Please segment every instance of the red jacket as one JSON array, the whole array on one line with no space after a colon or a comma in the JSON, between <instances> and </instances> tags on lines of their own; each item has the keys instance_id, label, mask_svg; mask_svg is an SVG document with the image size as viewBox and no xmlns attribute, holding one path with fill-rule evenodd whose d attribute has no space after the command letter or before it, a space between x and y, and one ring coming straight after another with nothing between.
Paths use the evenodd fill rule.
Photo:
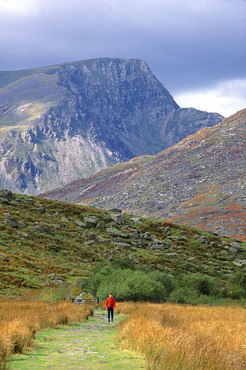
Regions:
<instances>
[{"instance_id":1,"label":"red jacket","mask_svg":"<svg viewBox=\"0 0 246 370\"><path fill-rule=\"evenodd\" d=\"M116 302L115 298L111 297L113 298L109 298L109 296L106 300L106 305L105 303L106 308L112 307L115 308L116 306Z\"/></svg>"}]
</instances>

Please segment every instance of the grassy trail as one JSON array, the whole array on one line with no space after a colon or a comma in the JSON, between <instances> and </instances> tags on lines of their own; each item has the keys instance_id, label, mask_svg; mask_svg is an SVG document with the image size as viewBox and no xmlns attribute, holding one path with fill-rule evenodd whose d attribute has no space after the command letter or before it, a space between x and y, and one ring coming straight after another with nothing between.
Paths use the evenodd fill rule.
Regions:
<instances>
[{"instance_id":1,"label":"grassy trail","mask_svg":"<svg viewBox=\"0 0 246 370\"><path fill-rule=\"evenodd\" d=\"M34 343L34 347L24 355L17 355L13 356L8 364L9 369L61 369L108 369L109 367L117 369L145 369L146 365L144 359L134 352L120 348L117 338L117 325L123 320L123 316L119 315L115 315L114 322L107 323L106 312L97 310L94 314L87 322L69 326L63 326L56 329L46 330L39 333Z\"/></svg>"}]
</instances>

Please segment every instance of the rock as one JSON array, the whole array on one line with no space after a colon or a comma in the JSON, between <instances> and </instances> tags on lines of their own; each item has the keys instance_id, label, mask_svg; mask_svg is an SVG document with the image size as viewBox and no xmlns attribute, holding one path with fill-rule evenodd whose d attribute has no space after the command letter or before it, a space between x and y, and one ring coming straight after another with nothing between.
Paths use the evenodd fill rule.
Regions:
<instances>
[{"instance_id":1,"label":"rock","mask_svg":"<svg viewBox=\"0 0 246 370\"><path fill-rule=\"evenodd\" d=\"M12 192L13 191L7 190L1 190L0 193L0 197L1 201L7 200L7 202L9 202L16 199L15 196Z\"/></svg>"},{"instance_id":2,"label":"rock","mask_svg":"<svg viewBox=\"0 0 246 370\"><path fill-rule=\"evenodd\" d=\"M240 262L236 261L233 261L233 264L237 267L242 267L243 266Z\"/></svg>"},{"instance_id":3,"label":"rock","mask_svg":"<svg viewBox=\"0 0 246 370\"><path fill-rule=\"evenodd\" d=\"M122 214L117 214L111 213L113 214L110 214L111 219L117 224L121 225L125 223L124 215Z\"/></svg>"},{"instance_id":4,"label":"rock","mask_svg":"<svg viewBox=\"0 0 246 370\"><path fill-rule=\"evenodd\" d=\"M52 232L50 228L50 226L46 225L33 225L35 226L30 226L29 228L30 230L35 232L42 233L52 234Z\"/></svg>"},{"instance_id":5,"label":"rock","mask_svg":"<svg viewBox=\"0 0 246 370\"><path fill-rule=\"evenodd\" d=\"M23 221L19 221L18 223L20 227L25 227L28 225Z\"/></svg>"},{"instance_id":6,"label":"rock","mask_svg":"<svg viewBox=\"0 0 246 370\"><path fill-rule=\"evenodd\" d=\"M131 249L131 245L130 245L127 243L119 242L121 243L117 243L116 246L117 248L122 249L128 250Z\"/></svg>"},{"instance_id":7,"label":"rock","mask_svg":"<svg viewBox=\"0 0 246 370\"><path fill-rule=\"evenodd\" d=\"M220 254L226 256L228 256L228 253L225 251L221 251Z\"/></svg>"},{"instance_id":8,"label":"rock","mask_svg":"<svg viewBox=\"0 0 246 370\"><path fill-rule=\"evenodd\" d=\"M56 285L61 285L65 283L60 279L56 279L51 282Z\"/></svg>"},{"instance_id":9,"label":"rock","mask_svg":"<svg viewBox=\"0 0 246 370\"><path fill-rule=\"evenodd\" d=\"M19 223L18 223L16 218L9 216L8 216L4 219L4 223L8 226L13 228L17 228L19 227Z\"/></svg>"},{"instance_id":10,"label":"rock","mask_svg":"<svg viewBox=\"0 0 246 370\"><path fill-rule=\"evenodd\" d=\"M172 252L170 253L165 253L166 256L173 257L177 256L177 253L176 252Z\"/></svg>"},{"instance_id":11,"label":"rock","mask_svg":"<svg viewBox=\"0 0 246 370\"><path fill-rule=\"evenodd\" d=\"M77 220L74 222L80 227L85 227L86 225L84 222Z\"/></svg>"},{"instance_id":12,"label":"rock","mask_svg":"<svg viewBox=\"0 0 246 370\"><path fill-rule=\"evenodd\" d=\"M98 222L97 218L92 216L93 217L85 217L84 220L85 226L88 228L95 228Z\"/></svg>"},{"instance_id":13,"label":"rock","mask_svg":"<svg viewBox=\"0 0 246 370\"><path fill-rule=\"evenodd\" d=\"M130 260L134 261L132 262L139 264L137 263L141 263L140 262L137 257L131 254L128 255L128 256Z\"/></svg>"},{"instance_id":14,"label":"rock","mask_svg":"<svg viewBox=\"0 0 246 370\"><path fill-rule=\"evenodd\" d=\"M234 254L237 253L238 250L234 248L230 247L228 249L230 253Z\"/></svg>"},{"instance_id":15,"label":"rock","mask_svg":"<svg viewBox=\"0 0 246 370\"><path fill-rule=\"evenodd\" d=\"M241 259L243 260L237 260L236 262L240 263L242 265L246 266L246 259Z\"/></svg>"},{"instance_id":16,"label":"rock","mask_svg":"<svg viewBox=\"0 0 246 370\"><path fill-rule=\"evenodd\" d=\"M150 244L149 247L150 249L155 250L162 250L163 248L163 246L159 244Z\"/></svg>"},{"instance_id":17,"label":"rock","mask_svg":"<svg viewBox=\"0 0 246 370\"><path fill-rule=\"evenodd\" d=\"M105 227L105 222L104 221L100 221L96 226L96 228L100 229L104 229Z\"/></svg>"},{"instance_id":18,"label":"rock","mask_svg":"<svg viewBox=\"0 0 246 370\"><path fill-rule=\"evenodd\" d=\"M141 238L148 240L152 240L152 234L150 232L146 232L146 233L140 235Z\"/></svg>"},{"instance_id":19,"label":"rock","mask_svg":"<svg viewBox=\"0 0 246 370\"><path fill-rule=\"evenodd\" d=\"M244 250L242 246L237 242L234 242L230 243L230 246L238 251L243 251Z\"/></svg>"},{"instance_id":20,"label":"rock","mask_svg":"<svg viewBox=\"0 0 246 370\"><path fill-rule=\"evenodd\" d=\"M141 225L139 224L143 224L142 223L140 219L140 218L133 218L131 219L133 223Z\"/></svg>"},{"instance_id":21,"label":"rock","mask_svg":"<svg viewBox=\"0 0 246 370\"><path fill-rule=\"evenodd\" d=\"M134 239L134 240L139 238L139 235L137 231L133 231L133 232L128 233L128 237L132 239Z\"/></svg>"},{"instance_id":22,"label":"rock","mask_svg":"<svg viewBox=\"0 0 246 370\"><path fill-rule=\"evenodd\" d=\"M98 235L89 231L88 231L87 235L87 239L89 240L96 241L98 239Z\"/></svg>"},{"instance_id":23,"label":"rock","mask_svg":"<svg viewBox=\"0 0 246 370\"><path fill-rule=\"evenodd\" d=\"M122 210L117 208L112 208L114 209L109 209L109 212L122 213Z\"/></svg>"},{"instance_id":24,"label":"rock","mask_svg":"<svg viewBox=\"0 0 246 370\"><path fill-rule=\"evenodd\" d=\"M57 230L61 230L61 227L59 225L55 224L53 224L54 229Z\"/></svg>"},{"instance_id":25,"label":"rock","mask_svg":"<svg viewBox=\"0 0 246 370\"><path fill-rule=\"evenodd\" d=\"M19 235L24 238L26 238L30 235L28 233L20 232L17 231L18 235Z\"/></svg>"},{"instance_id":26,"label":"rock","mask_svg":"<svg viewBox=\"0 0 246 370\"><path fill-rule=\"evenodd\" d=\"M69 221L66 217L62 217L61 220L61 222L69 222Z\"/></svg>"},{"instance_id":27,"label":"rock","mask_svg":"<svg viewBox=\"0 0 246 370\"><path fill-rule=\"evenodd\" d=\"M36 207L33 208L34 210L42 214L44 214L46 211L45 207L41 204L36 204Z\"/></svg>"}]
</instances>

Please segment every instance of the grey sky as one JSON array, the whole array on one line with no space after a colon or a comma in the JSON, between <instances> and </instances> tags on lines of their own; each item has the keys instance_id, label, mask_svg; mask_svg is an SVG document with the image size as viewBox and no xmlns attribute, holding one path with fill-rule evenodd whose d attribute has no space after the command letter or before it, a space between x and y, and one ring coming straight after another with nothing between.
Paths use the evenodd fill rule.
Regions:
<instances>
[{"instance_id":1,"label":"grey sky","mask_svg":"<svg viewBox=\"0 0 246 370\"><path fill-rule=\"evenodd\" d=\"M0 70L22 69L97 57L141 58L147 62L152 70L181 106L193 106L197 108L213 111L228 115L246 106L246 0L240 0L44 0L0 0Z\"/></svg>"}]
</instances>

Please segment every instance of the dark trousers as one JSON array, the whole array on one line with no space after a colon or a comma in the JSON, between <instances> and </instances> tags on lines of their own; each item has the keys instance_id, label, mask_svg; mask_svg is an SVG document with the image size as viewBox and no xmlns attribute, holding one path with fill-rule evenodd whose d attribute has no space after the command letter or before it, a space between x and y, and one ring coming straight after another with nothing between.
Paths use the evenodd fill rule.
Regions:
<instances>
[{"instance_id":1,"label":"dark trousers","mask_svg":"<svg viewBox=\"0 0 246 370\"><path fill-rule=\"evenodd\" d=\"M114 310L113 307L109 307L107 308L108 310L108 320L110 320L110 313L111 315L111 321L113 321Z\"/></svg>"}]
</instances>

